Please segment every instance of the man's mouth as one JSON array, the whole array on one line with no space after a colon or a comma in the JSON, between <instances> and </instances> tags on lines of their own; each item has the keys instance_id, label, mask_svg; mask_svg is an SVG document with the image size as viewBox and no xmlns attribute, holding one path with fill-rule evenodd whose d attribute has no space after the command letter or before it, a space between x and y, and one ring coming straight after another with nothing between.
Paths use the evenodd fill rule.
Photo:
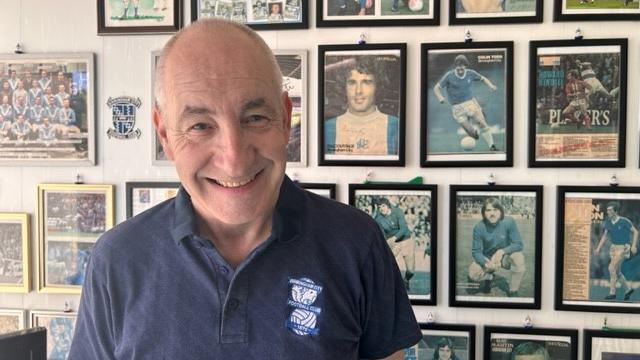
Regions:
<instances>
[{"instance_id":1,"label":"man's mouth","mask_svg":"<svg viewBox=\"0 0 640 360\"><path fill-rule=\"evenodd\" d=\"M249 178L237 181L228 181L220 179L209 179L211 180L217 184L225 188L238 188L246 185L255 180L256 176L260 174L261 172L261 171Z\"/></svg>"}]
</instances>

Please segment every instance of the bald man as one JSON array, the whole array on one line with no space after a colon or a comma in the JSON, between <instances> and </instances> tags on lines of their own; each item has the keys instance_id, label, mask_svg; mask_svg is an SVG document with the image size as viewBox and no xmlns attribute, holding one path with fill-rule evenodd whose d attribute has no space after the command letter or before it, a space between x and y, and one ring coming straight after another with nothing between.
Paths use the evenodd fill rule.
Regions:
<instances>
[{"instance_id":1,"label":"bald man","mask_svg":"<svg viewBox=\"0 0 640 360\"><path fill-rule=\"evenodd\" d=\"M402 350L418 342L422 337L414 317L398 267L377 225L367 214L300 189L285 175L286 147L289 137L292 103L281 85L281 76L276 60L264 41L246 26L218 19L201 20L177 33L165 46L157 67L158 106L153 113L156 132L168 157L173 161L182 184L177 196L123 223L103 235L94 248L87 270L70 359L315 359L402 358Z\"/></svg>"}]
</instances>

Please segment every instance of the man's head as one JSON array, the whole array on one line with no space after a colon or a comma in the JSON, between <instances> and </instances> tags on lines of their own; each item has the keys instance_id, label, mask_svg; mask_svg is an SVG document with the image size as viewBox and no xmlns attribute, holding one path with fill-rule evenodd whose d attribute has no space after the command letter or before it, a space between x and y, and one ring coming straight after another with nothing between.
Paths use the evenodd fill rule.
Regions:
<instances>
[{"instance_id":1,"label":"man's head","mask_svg":"<svg viewBox=\"0 0 640 360\"><path fill-rule=\"evenodd\" d=\"M434 353L434 359L443 360L449 360L454 358L455 351L453 341L449 338L444 337L439 339L435 348Z\"/></svg>"},{"instance_id":2,"label":"man's head","mask_svg":"<svg viewBox=\"0 0 640 360\"><path fill-rule=\"evenodd\" d=\"M189 194L197 214L210 224L237 225L255 224L270 217L278 196L286 164L286 147L290 131L291 101L282 88L282 76L276 61L269 48L257 34L243 25L218 19L208 19L199 21L177 33L165 46L157 66L156 89L158 104L154 112L154 124L165 153L174 162L182 184Z\"/></svg>"},{"instance_id":3,"label":"man's head","mask_svg":"<svg viewBox=\"0 0 640 360\"><path fill-rule=\"evenodd\" d=\"M41 78L47 78L49 74L48 74L47 70L43 69L42 69L40 73L41 74Z\"/></svg>"},{"instance_id":4,"label":"man's head","mask_svg":"<svg viewBox=\"0 0 640 360\"><path fill-rule=\"evenodd\" d=\"M460 54L455 57L454 62L454 66L456 73L460 76L464 75L465 69L469 66L469 62L465 55Z\"/></svg>"},{"instance_id":5,"label":"man's head","mask_svg":"<svg viewBox=\"0 0 640 360\"><path fill-rule=\"evenodd\" d=\"M500 201L496 198L487 198L483 203L481 211L483 219L486 223L493 225L497 224L500 221L504 218L504 209Z\"/></svg>"},{"instance_id":6,"label":"man's head","mask_svg":"<svg viewBox=\"0 0 640 360\"><path fill-rule=\"evenodd\" d=\"M25 119L24 120L24 115L20 114L17 117L17 123L21 124L24 123Z\"/></svg>"},{"instance_id":7,"label":"man's head","mask_svg":"<svg viewBox=\"0 0 640 360\"><path fill-rule=\"evenodd\" d=\"M376 200L376 204L378 208L378 211L384 216L386 216L390 214L391 210L391 205L388 199L383 197L381 197Z\"/></svg>"},{"instance_id":8,"label":"man's head","mask_svg":"<svg viewBox=\"0 0 640 360\"><path fill-rule=\"evenodd\" d=\"M607 203L606 208L608 218L609 217L613 217L619 214L619 212L620 204L617 202L612 201L612 202Z\"/></svg>"},{"instance_id":9,"label":"man's head","mask_svg":"<svg viewBox=\"0 0 640 360\"><path fill-rule=\"evenodd\" d=\"M346 80L346 92L349 112L355 115L363 116L371 113L375 111L376 81L376 75L374 59L370 57L359 57L355 62L355 66L347 73Z\"/></svg>"},{"instance_id":10,"label":"man's head","mask_svg":"<svg viewBox=\"0 0 640 360\"><path fill-rule=\"evenodd\" d=\"M550 356L544 346L540 344L532 342L525 342L521 343L515 347L511 354L511 360L549 360Z\"/></svg>"},{"instance_id":11,"label":"man's head","mask_svg":"<svg viewBox=\"0 0 640 360\"><path fill-rule=\"evenodd\" d=\"M64 93L66 92L65 85L63 84L59 84L58 87L58 93Z\"/></svg>"},{"instance_id":12,"label":"man's head","mask_svg":"<svg viewBox=\"0 0 640 360\"><path fill-rule=\"evenodd\" d=\"M271 7L271 14L279 14L280 12L280 4L278 3L272 3L270 9Z\"/></svg>"},{"instance_id":13,"label":"man's head","mask_svg":"<svg viewBox=\"0 0 640 360\"><path fill-rule=\"evenodd\" d=\"M578 71L574 69L571 69L567 74L567 79L570 80L577 79L578 77Z\"/></svg>"}]
</instances>

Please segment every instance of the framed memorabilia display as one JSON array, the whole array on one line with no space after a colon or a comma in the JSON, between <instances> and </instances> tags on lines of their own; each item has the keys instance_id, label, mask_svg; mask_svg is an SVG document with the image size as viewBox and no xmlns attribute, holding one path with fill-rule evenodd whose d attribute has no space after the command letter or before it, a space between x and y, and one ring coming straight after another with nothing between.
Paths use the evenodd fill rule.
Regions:
<instances>
[{"instance_id":1,"label":"framed memorabilia display","mask_svg":"<svg viewBox=\"0 0 640 360\"><path fill-rule=\"evenodd\" d=\"M158 137L154 126L151 137L152 141L152 147L153 151L152 156L152 165L168 166L172 164L172 161L168 159L165 153L161 143ZM151 51L151 77L152 81L151 90L152 91L151 96L153 100L153 109L159 104L157 98L155 94L156 72L157 65L161 54L161 50Z\"/></svg>"},{"instance_id":2,"label":"framed memorabilia display","mask_svg":"<svg viewBox=\"0 0 640 360\"><path fill-rule=\"evenodd\" d=\"M4 309L0 308L0 335L3 334L20 330L24 329L26 323L25 310L17 309Z\"/></svg>"},{"instance_id":3,"label":"framed memorabilia display","mask_svg":"<svg viewBox=\"0 0 640 360\"><path fill-rule=\"evenodd\" d=\"M85 275L85 271L94 243L101 234L112 227L114 223L114 214L113 185L61 184L39 184L37 188L38 210L38 291L45 293L57 293L80 294Z\"/></svg>"},{"instance_id":4,"label":"framed memorabilia display","mask_svg":"<svg viewBox=\"0 0 640 360\"><path fill-rule=\"evenodd\" d=\"M437 271L437 213L437 185L391 184L349 184L349 204L369 214L379 226L396 259L404 280L411 303L415 305L435 305L437 301L436 293Z\"/></svg>"},{"instance_id":5,"label":"framed memorabilia display","mask_svg":"<svg viewBox=\"0 0 640 360\"><path fill-rule=\"evenodd\" d=\"M583 331L584 337L584 359L589 360L601 359L602 360L634 360L640 358L640 332L608 330L607 331L586 329Z\"/></svg>"},{"instance_id":6,"label":"framed memorabilia display","mask_svg":"<svg viewBox=\"0 0 640 360\"><path fill-rule=\"evenodd\" d=\"M9 292L28 293L30 288L30 228L29 215L25 213L0 213L0 292Z\"/></svg>"},{"instance_id":7,"label":"framed memorabilia display","mask_svg":"<svg viewBox=\"0 0 640 360\"><path fill-rule=\"evenodd\" d=\"M596 40L570 40L530 41L529 158L529 167L625 167L625 161L627 39L600 39Z\"/></svg>"},{"instance_id":8,"label":"framed memorabilia display","mask_svg":"<svg viewBox=\"0 0 640 360\"><path fill-rule=\"evenodd\" d=\"M319 165L358 166L404 166L405 158L404 140L405 124L406 44L363 44L361 45L320 45L319 50L318 101Z\"/></svg>"},{"instance_id":9,"label":"framed memorabilia display","mask_svg":"<svg viewBox=\"0 0 640 360\"><path fill-rule=\"evenodd\" d=\"M640 257L638 253L638 231L640 224L640 187L558 186L558 206L555 309L563 310L602 312L640 313Z\"/></svg>"},{"instance_id":10,"label":"framed memorabilia display","mask_svg":"<svg viewBox=\"0 0 640 360\"><path fill-rule=\"evenodd\" d=\"M513 42L471 42L469 43L434 43L421 45L422 88L421 105L421 167L439 166L445 167L476 166L513 166Z\"/></svg>"},{"instance_id":11,"label":"framed memorabilia display","mask_svg":"<svg viewBox=\"0 0 640 360\"><path fill-rule=\"evenodd\" d=\"M283 90L287 92L293 104L290 135L289 142L287 148L287 167L291 167L306 166L307 156L307 54L306 50L273 50L275 56L283 76Z\"/></svg>"},{"instance_id":12,"label":"framed memorabilia display","mask_svg":"<svg viewBox=\"0 0 640 360\"><path fill-rule=\"evenodd\" d=\"M533 328L516 327L484 326L484 354L483 359L492 360L531 359L547 359L578 360L578 330L568 329Z\"/></svg>"},{"instance_id":13,"label":"framed memorabilia display","mask_svg":"<svg viewBox=\"0 0 640 360\"><path fill-rule=\"evenodd\" d=\"M316 27L352 27L389 26L418 26L439 25L440 0L336 0L316 0Z\"/></svg>"},{"instance_id":14,"label":"framed memorabilia display","mask_svg":"<svg viewBox=\"0 0 640 360\"><path fill-rule=\"evenodd\" d=\"M404 359L446 359L469 360L475 360L475 325L440 324L438 323L419 323L423 337L415 346L405 349Z\"/></svg>"},{"instance_id":15,"label":"framed memorabilia display","mask_svg":"<svg viewBox=\"0 0 640 360\"><path fill-rule=\"evenodd\" d=\"M191 20L195 21L202 18L221 18L242 23L256 30L275 30L298 29L306 29L309 27L308 22L309 2L305 0L191 0Z\"/></svg>"},{"instance_id":16,"label":"framed memorabilia display","mask_svg":"<svg viewBox=\"0 0 640 360\"><path fill-rule=\"evenodd\" d=\"M296 185L302 188L321 196L331 199L336 200L336 183L309 183L295 182Z\"/></svg>"},{"instance_id":17,"label":"framed memorabilia display","mask_svg":"<svg viewBox=\"0 0 640 360\"><path fill-rule=\"evenodd\" d=\"M0 165L22 166L26 165L43 166L83 166L95 164L94 57L92 53L53 53L51 54L0 54L0 78L3 78L0 93Z\"/></svg>"},{"instance_id":18,"label":"framed memorabilia display","mask_svg":"<svg viewBox=\"0 0 640 360\"><path fill-rule=\"evenodd\" d=\"M542 23L542 12L543 0L517 0L495 1L461 0L449 0L449 25L489 24L539 23Z\"/></svg>"},{"instance_id":19,"label":"framed memorabilia display","mask_svg":"<svg viewBox=\"0 0 640 360\"><path fill-rule=\"evenodd\" d=\"M640 20L640 10L638 1L629 0L613 1L577 0L554 0L554 21L603 21L626 20Z\"/></svg>"},{"instance_id":20,"label":"framed memorabilia display","mask_svg":"<svg viewBox=\"0 0 640 360\"><path fill-rule=\"evenodd\" d=\"M148 209L164 201L176 196L180 186L180 182L126 182L126 216L129 218L139 214Z\"/></svg>"},{"instance_id":21,"label":"framed memorabilia display","mask_svg":"<svg viewBox=\"0 0 640 360\"><path fill-rule=\"evenodd\" d=\"M543 187L535 185L451 185L450 190L450 244L449 306L533 309L540 309L541 285L542 221L542 205Z\"/></svg>"},{"instance_id":22,"label":"framed memorabilia display","mask_svg":"<svg viewBox=\"0 0 640 360\"><path fill-rule=\"evenodd\" d=\"M97 0L98 22L98 35L152 34L165 34L177 32L182 26L182 0Z\"/></svg>"},{"instance_id":23,"label":"framed memorabilia display","mask_svg":"<svg viewBox=\"0 0 640 360\"><path fill-rule=\"evenodd\" d=\"M74 333L77 314L69 312L50 311L42 310L32 310L30 313L30 322L29 327L45 327L47 330L47 359L67 359Z\"/></svg>"}]
</instances>

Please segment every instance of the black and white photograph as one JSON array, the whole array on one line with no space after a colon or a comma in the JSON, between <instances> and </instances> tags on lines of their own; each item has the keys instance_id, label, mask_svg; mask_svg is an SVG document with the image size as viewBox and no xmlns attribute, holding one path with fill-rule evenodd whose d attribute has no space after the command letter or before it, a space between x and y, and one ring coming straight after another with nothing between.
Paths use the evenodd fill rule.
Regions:
<instances>
[{"instance_id":1,"label":"black and white photograph","mask_svg":"<svg viewBox=\"0 0 640 360\"><path fill-rule=\"evenodd\" d=\"M308 2L299 0L191 0L191 21L196 21L205 18L221 18L245 24L255 30L271 30L304 29L308 28Z\"/></svg>"},{"instance_id":2,"label":"black and white photograph","mask_svg":"<svg viewBox=\"0 0 640 360\"><path fill-rule=\"evenodd\" d=\"M585 329L583 333L584 335L584 359L591 360L640 360L640 332L635 331L613 330L597 330Z\"/></svg>"},{"instance_id":3,"label":"black and white photograph","mask_svg":"<svg viewBox=\"0 0 640 360\"><path fill-rule=\"evenodd\" d=\"M45 327L47 330L47 359L63 360L68 358L70 348L74 333L77 314L58 311L38 310L32 310L30 313L30 327Z\"/></svg>"},{"instance_id":4,"label":"black and white photograph","mask_svg":"<svg viewBox=\"0 0 640 360\"><path fill-rule=\"evenodd\" d=\"M166 200L173 198L176 196L180 186L180 182L126 182L126 204L127 218L129 218L139 214Z\"/></svg>"},{"instance_id":5,"label":"black and white photograph","mask_svg":"<svg viewBox=\"0 0 640 360\"><path fill-rule=\"evenodd\" d=\"M340 27L359 26L363 27L376 26L416 26L439 25L440 0L322 0L318 0L316 4L316 23L318 27Z\"/></svg>"},{"instance_id":6,"label":"black and white photograph","mask_svg":"<svg viewBox=\"0 0 640 360\"><path fill-rule=\"evenodd\" d=\"M29 215L25 213L0 213L0 292L14 292L25 293L29 292L30 286L30 230Z\"/></svg>"},{"instance_id":7,"label":"black and white photograph","mask_svg":"<svg viewBox=\"0 0 640 360\"><path fill-rule=\"evenodd\" d=\"M418 343L404 351L404 359L407 360L475 360L475 325L446 324L436 323L421 323L420 326L423 337Z\"/></svg>"},{"instance_id":8,"label":"black and white photograph","mask_svg":"<svg viewBox=\"0 0 640 360\"><path fill-rule=\"evenodd\" d=\"M568 329L532 328L490 326L484 326L484 359L491 360L578 360L578 330Z\"/></svg>"}]
</instances>

